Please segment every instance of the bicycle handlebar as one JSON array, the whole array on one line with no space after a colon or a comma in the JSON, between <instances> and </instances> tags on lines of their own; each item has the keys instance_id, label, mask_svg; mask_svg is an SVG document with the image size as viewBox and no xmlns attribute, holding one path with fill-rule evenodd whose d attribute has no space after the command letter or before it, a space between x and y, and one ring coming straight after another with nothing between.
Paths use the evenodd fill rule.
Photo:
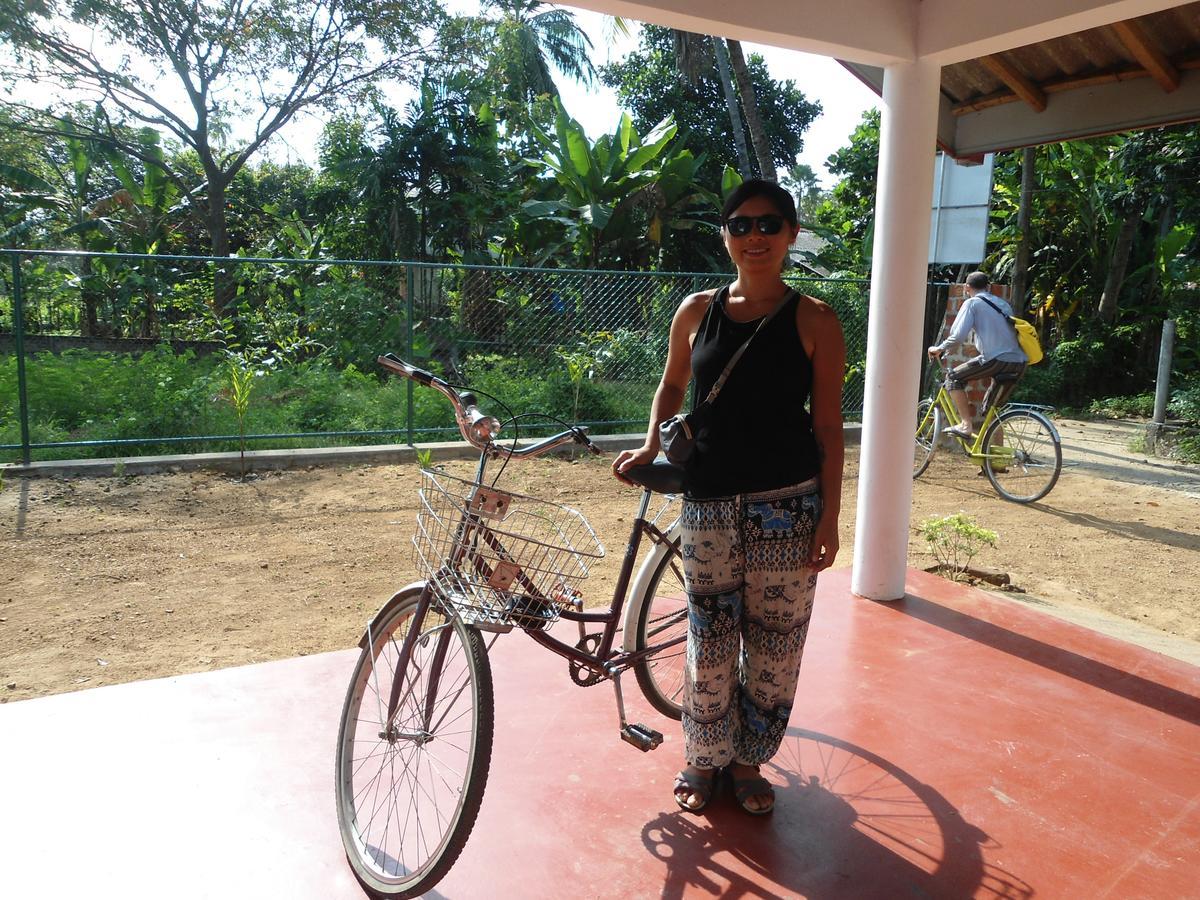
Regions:
<instances>
[{"instance_id":1,"label":"bicycle handlebar","mask_svg":"<svg viewBox=\"0 0 1200 900\"><path fill-rule=\"evenodd\" d=\"M419 368L389 352L378 357L376 362L390 371L436 390L448 398L454 407L456 421L463 439L478 449L492 455L507 458L532 458L572 442L580 444L596 455L604 453L588 438L585 427L576 426L528 446L518 449L499 445L494 441L502 425L495 417L486 414L479 409L474 394L469 392L457 393L449 383L427 371Z\"/></svg>"}]
</instances>

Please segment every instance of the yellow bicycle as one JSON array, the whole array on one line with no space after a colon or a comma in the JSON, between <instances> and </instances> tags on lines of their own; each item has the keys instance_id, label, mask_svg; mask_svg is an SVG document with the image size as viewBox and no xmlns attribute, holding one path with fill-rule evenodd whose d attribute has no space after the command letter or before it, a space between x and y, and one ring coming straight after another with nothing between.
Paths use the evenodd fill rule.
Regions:
<instances>
[{"instance_id":1,"label":"yellow bicycle","mask_svg":"<svg viewBox=\"0 0 1200 900\"><path fill-rule=\"evenodd\" d=\"M1004 499L1021 503L1031 503L1047 495L1057 482L1062 468L1061 440L1056 428L1044 412L1050 408L1031 404L1008 403L999 408L992 406L988 408L977 434L970 438L951 433L971 460L979 464L991 484ZM933 396L924 399L918 404L913 473L914 480L927 470L946 429L961 424L961 418L946 388L941 384Z\"/></svg>"}]
</instances>

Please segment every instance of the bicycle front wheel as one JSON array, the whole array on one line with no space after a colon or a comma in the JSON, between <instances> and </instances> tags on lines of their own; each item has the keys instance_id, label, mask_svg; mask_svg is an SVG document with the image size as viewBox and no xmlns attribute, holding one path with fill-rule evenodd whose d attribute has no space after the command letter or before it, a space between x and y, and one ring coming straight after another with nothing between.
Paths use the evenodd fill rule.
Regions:
<instances>
[{"instance_id":1,"label":"bicycle front wheel","mask_svg":"<svg viewBox=\"0 0 1200 900\"><path fill-rule=\"evenodd\" d=\"M490 667L481 635L432 603L420 623L414 622L421 590L413 588L372 629L371 640L358 659L345 700L337 742L336 795L339 826L348 859L358 880L372 897L413 897L428 891L444 876L462 851L477 817L486 783L493 739L493 699ZM407 670L398 671L402 647L415 627ZM386 707L398 681L400 694L395 714L388 719Z\"/></svg>"},{"instance_id":2,"label":"bicycle front wheel","mask_svg":"<svg viewBox=\"0 0 1200 900\"><path fill-rule=\"evenodd\" d=\"M931 398L926 398L919 403L916 419L917 424L914 450L913 479L918 478L927 468L937 448L942 426L940 409Z\"/></svg>"},{"instance_id":3,"label":"bicycle front wheel","mask_svg":"<svg viewBox=\"0 0 1200 900\"><path fill-rule=\"evenodd\" d=\"M651 562L656 568L640 597L633 600L641 605L637 618L635 650L641 650L679 639L683 640L636 664L634 670L640 688L650 703L662 714L677 720L682 717L682 700L686 659L686 637L688 628L687 597L684 585L681 556L677 542L664 544L658 560Z\"/></svg>"},{"instance_id":4,"label":"bicycle front wheel","mask_svg":"<svg viewBox=\"0 0 1200 900\"><path fill-rule=\"evenodd\" d=\"M1062 467L1061 444L1057 430L1048 418L1035 410L1010 409L998 416L985 433L983 444L983 466L988 479L1001 496L1011 501L1023 503L1035 502L1049 493L1058 480Z\"/></svg>"}]
</instances>

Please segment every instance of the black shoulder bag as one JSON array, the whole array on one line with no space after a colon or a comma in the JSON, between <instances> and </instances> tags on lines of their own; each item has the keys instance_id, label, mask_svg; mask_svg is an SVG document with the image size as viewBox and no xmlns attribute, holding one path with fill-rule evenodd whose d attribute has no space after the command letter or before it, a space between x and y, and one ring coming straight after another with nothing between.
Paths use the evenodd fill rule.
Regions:
<instances>
[{"instance_id":1,"label":"black shoulder bag","mask_svg":"<svg viewBox=\"0 0 1200 900\"><path fill-rule=\"evenodd\" d=\"M734 354L702 403L689 413L680 413L659 423L660 446L669 461L677 465L684 465L694 454L697 440L707 428L713 404L727 380L731 372L757 334L787 303L793 292L790 288L782 301L761 321L756 329ZM717 301L714 297L710 310Z\"/></svg>"}]
</instances>

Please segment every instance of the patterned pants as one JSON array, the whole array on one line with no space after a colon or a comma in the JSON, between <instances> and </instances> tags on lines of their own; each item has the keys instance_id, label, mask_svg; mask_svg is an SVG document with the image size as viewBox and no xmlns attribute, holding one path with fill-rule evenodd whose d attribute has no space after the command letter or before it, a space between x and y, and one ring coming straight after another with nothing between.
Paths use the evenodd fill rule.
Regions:
<instances>
[{"instance_id":1,"label":"patterned pants","mask_svg":"<svg viewBox=\"0 0 1200 900\"><path fill-rule=\"evenodd\" d=\"M725 766L733 762L754 766L769 760L781 745L794 699L802 653L810 620L817 577L808 564L811 544L822 506L815 478L800 485L767 492L712 499L685 499L681 524L684 574L689 604L689 628L683 704L683 731L687 763L704 768Z\"/></svg>"}]
</instances>

